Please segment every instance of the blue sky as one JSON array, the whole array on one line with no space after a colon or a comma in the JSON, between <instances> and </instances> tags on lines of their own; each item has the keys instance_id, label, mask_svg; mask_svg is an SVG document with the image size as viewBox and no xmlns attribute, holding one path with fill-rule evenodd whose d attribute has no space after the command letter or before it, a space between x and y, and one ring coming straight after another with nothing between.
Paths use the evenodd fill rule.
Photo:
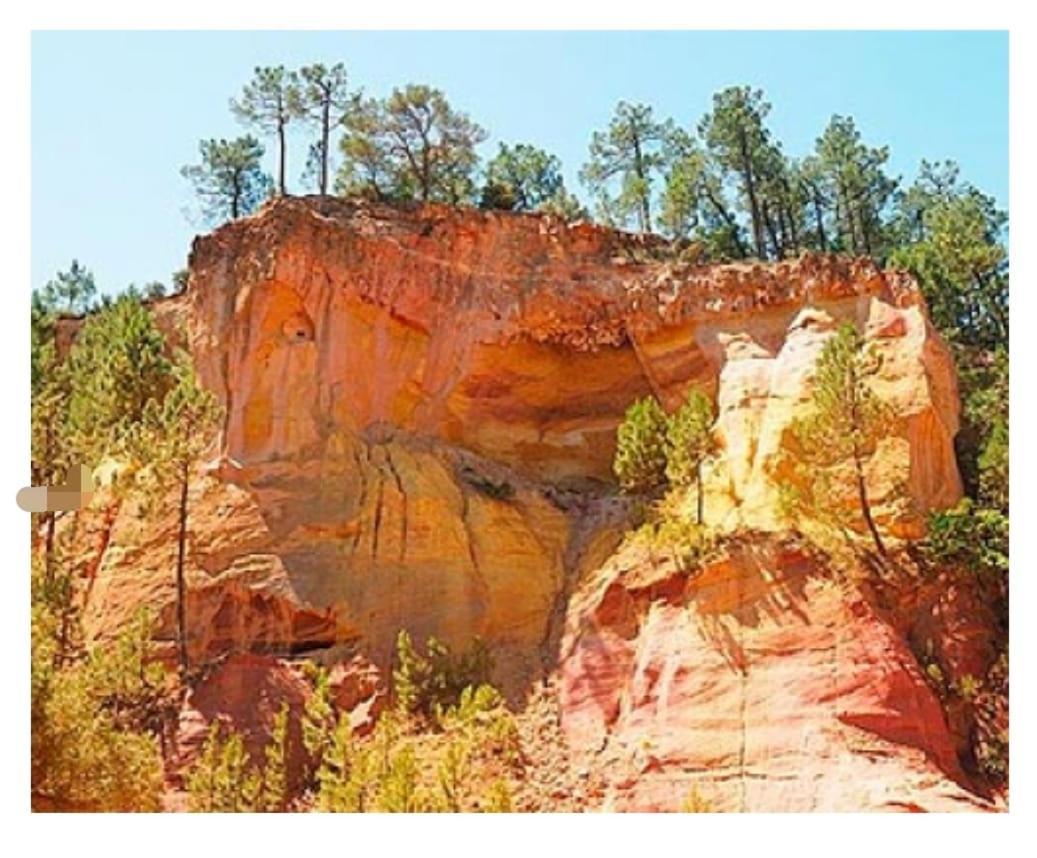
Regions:
<instances>
[{"instance_id":1,"label":"blue sky","mask_svg":"<svg viewBox=\"0 0 1037 858\"><path fill-rule=\"evenodd\" d=\"M500 142L530 142L559 155L568 185L575 189L591 132L606 125L618 99L649 102L659 115L693 125L708 108L713 91L745 82L763 89L773 106L769 124L790 155L804 155L833 113L853 115L867 142L891 146L891 172L911 181L921 158L958 160L966 177L1008 206L1008 36L1003 33L949 32L502 32L279 32L35 32L32 42L32 287L38 287L75 257L93 270L103 291L119 290L131 282L164 281L185 263L192 237L206 227L184 215L195 205L179 167L196 161L198 139L244 133L226 107L257 65L345 61L354 85L379 96L408 81L436 85L491 133L483 152L492 153ZM298 190L306 142L297 138L289 150L289 176ZM266 157L272 173L274 148L270 143Z\"/></svg>"}]
</instances>

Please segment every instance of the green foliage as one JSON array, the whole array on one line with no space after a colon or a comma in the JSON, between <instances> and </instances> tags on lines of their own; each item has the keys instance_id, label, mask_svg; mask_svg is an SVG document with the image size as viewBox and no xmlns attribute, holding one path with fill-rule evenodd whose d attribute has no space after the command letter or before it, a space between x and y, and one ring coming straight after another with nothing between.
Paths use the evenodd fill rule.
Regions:
<instances>
[{"instance_id":1,"label":"green foliage","mask_svg":"<svg viewBox=\"0 0 1037 858\"><path fill-rule=\"evenodd\" d=\"M863 339L851 323L845 323L825 344L816 365L812 388L812 413L794 421L790 428L794 451L791 465L796 472L794 504L789 504L796 514L838 526L846 533L848 523L844 515L845 497L855 495L858 510L879 554L885 555L885 548L871 515L864 465L880 439L892 433L894 419L891 409L871 390L869 378L879 367L874 353L864 348Z\"/></svg>"},{"instance_id":2,"label":"green foliage","mask_svg":"<svg viewBox=\"0 0 1037 858\"><path fill-rule=\"evenodd\" d=\"M288 774L288 740L289 708L286 701L281 707L274 719L270 740L264 750L264 763L260 804L268 812L283 812L288 810L291 796Z\"/></svg>"},{"instance_id":3,"label":"green foliage","mask_svg":"<svg viewBox=\"0 0 1037 858\"><path fill-rule=\"evenodd\" d=\"M180 486L187 477L188 470L212 446L222 413L214 395L200 385L188 354L179 352L166 365L169 375L161 380L167 387L164 397L148 399L138 420L128 434L126 449L138 466L138 480L141 485L151 486L160 491L170 486Z\"/></svg>"},{"instance_id":4,"label":"green foliage","mask_svg":"<svg viewBox=\"0 0 1037 858\"><path fill-rule=\"evenodd\" d=\"M330 66L318 63L302 67L299 73L300 84L297 92L292 94L295 104L289 104L289 109L306 118L319 129L318 141L311 146L310 152L316 163L317 190L320 195L326 195L330 176L329 163L331 130L347 119L355 99L348 90L348 76L344 65L340 62Z\"/></svg>"},{"instance_id":5,"label":"green foliage","mask_svg":"<svg viewBox=\"0 0 1037 858\"><path fill-rule=\"evenodd\" d=\"M455 657L447 646L432 636L428 639L424 656L415 648L408 632L401 630L397 637L395 667L393 673L394 691L398 707L404 712L432 717L438 708L454 705L466 687L486 683L492 670L492 660L487 647L477 638L468 651Z\"/></svg>"},{"instance_id":6,"label":"green foliage","mask_svg":"<svg viewBox=\"0 0 1037 858\"><path fill-rule=\"evenodd\" d=\"M705 463L717 453L718 446L712 430L715 417L711 400L697 388L689 391L688 400L667 420L666 447L666 476L672 486L684 487L694 484L697 488L697 520L700 526L703 522L703 489L702 470Z\"/></svg>"},{"instance_id":7,"label":"green foliage","mask_svg":"<svg viewBox=\"0 0 1037 858\"><path fill-rule=\"evenodd\" d=\"M93 308L97 295L96 283L92 273L73 259L68 271L59 273L38 292L34 292L33 310L54 315L83 315Z\"/></svg>"},{"instance_id":8,"label":"green foliage","mask_svg":"<svg viewBox=\"0 0 1037 858\"><path fill-rule=\"evenodd\" d=\"M286 172L286 154L285 131L290 121L304 113L304 103L298 73L288 71L282 66L270 67L255 67L253 79L243 87L241 98L231 101L231 110L242 123L264 134L273 135L278 139L278 191L282 196L287 193L285 176Z\"/></svg>"},{"instance_id":9,"label":"green foliage","mask_svg":"<svg viewBox=\"0 0 1037 858\"><path fill-rule=\"evenodd\" d=\"M887 245L883 215L897 184L882 171L889 157L888 147L871 148L861 142L861 136L852 117L834 115L815 146L819 178L825 189L825 197L832 201L833 210L829 233L833 248L848 253L884 256Z\"/></svg>"},{"instance_id":10,"label":"green foliage","mask_svg":"<svg viewBox=\"0 0 1037 858\"><path fill-rule=\"evenodd\" d=\"M227 729L218 721L212 723L200 755L186 780L192 810L204 812L252 812L258 809L263 786L261 777L252 765L240 734Z\"/></svg>"},{"instance_id":11,"label":"green foliage","mask_svg":"<svg viewBox=\"0 0 1037 858\"><path fill-rule=\"evenodd\" d=\"M201 202L203 217L211 223L219 223L228 219L234 220L252 212L270 195L272 183L268 175L263 172L260 162L264 151L258 140L250 135L231 140L221 139L201 140L199 146L200 164L183 166L181 173L193 186Z\"/></svg>"},{"instance_id":12,"label":"green foliage","mask_svg":"<svg viewBox=\"0 0 1037 858\"><path fill-rule=\"evenodd\" d=\"M478 159L475 147L486 138L486 132L465 114L454 109L441 91L427 86L411 84L394 90L387 99L358 102L344 119L345 133L340 146L344 161L336 186L344 192L361 193L377 198L433 200L457 204L473 201L475 192L473 175Z\"/></svg>"},{"instance_id":13,"label":"green foliage","mask_svg":"<svg viewBox=\"0 0 1037 858\"><path fill-rule=\"evenodd\" d=\"M69 651L67 621L62 604L54 602L55 584L34 573L31 650L31 770L33 806L43 809L104 811L157 811L161 786L161 761L157 740L149 731L160 717L164 684L161 670L147 662L149 620L143 616L117 639L111 648L95 647L83 656Z\"/></svg>"},{"instance_id":14,"label":"green foliage","mask_svg":"<svg viewBox=\"0 0 1037 858\"><path fill-rule=\"evenodd\" d=\"M757 258L767 258L763 191L764 175L779 158L764 121L770 110L770 104L764 100L762 91L747 87L730 87L714 94L712 110L704 116L699 125L699 133L715 165L721 171L736 177L740 186L743 208L748 214Z\"/></svg>"},{"instance_id":15,"label":"green foliage","mask_svg":"<svg viewBox=\"0 0 1037 858\"><path fill-rule=\"evenodd\" d=\"M97 463L106 455L119 456L124 452L133 428L141 423L148 408L161 401L172 384L171 365L163 335L157 328L149 311L134 296L127 295L118 299L107 308L89 317L80 331L68 356L67 369L70 380L70 395L68 407L68 425L76 452L87 462Z\"/></svg>"},{"instance_id":16,"label":"green foliage","mask_svg":"<svg viewBox=\"0 0 1037 858\"><path fill-rule=\"evenodd\" d=\"M700 524L696 524L673 512L663 511L661 515L657 515L633 532L630 538L633 543L645 546L654 558L660 555L668 555L681 570L688 572L698 569L714 552L717 546L717 540L713 532Z\"/></svg>"},{"instance_id":17,"label":"green foliage","mask_svg":"<svg viewBox=\"0 0 1037 858\"><path fill-rule=\"evenodd\" d=\"M562 186L550 199L543 202L538 209L542 212L561 218L567 222L571 222L590 219L589 212L576 196L570 193Z\"/></svg>"},{"instance_id":18,"label":"green foliage","mask_svg":"<svg viewBox=\"0 0 1037 858\"><path fill-rule=\"evenodd\" d=\"M668 420L656 398L649 396L634 402L626 411L624 418L617 431L617 441L613 470L623 491L630 493L651 493L666 485Z\"/></svg>"},{"instance_id":19,"label":"green foliage","mask_svg":"<svg viewBox=\"0 0 1037 858\"><path fill-rule=\"evenodd\" d=\"M966 571L981 578L1000 579L1009 573L1009 525L1007 516L997 509L979 506L969 498L964 498L952 509L933 512L930 516L928 534L924 547L927 555L934 564L950 566Z\"/></svg>"},{"instance_id":20,"label":"green foliage","mask_svg":"<svg viewBox=\"0 0 1037 858\"><path fill-rule=\"evenodd\" d=\"M455 740L449 744L446 752L437 769L437 777L443 803L447 812L462 812L461 795L462 788L469 772L469 750L466 743Z\"/></svg>"},{"instance_id":21,"label":"green foliage","mask_svg":"<svg viewBox=\"0 0 1037 858\"><path fill-rule=\"evenodd\" d=\"M352 738L352 729L347 718L340 718L333 731L317 775L317 801L319 809L329 812L363 812L373 809L374 798L378 791L375 775L375 756L370 747L355 747Z\"/></svg>"},{"instance_id":22,"label":"green foliage","mask_svg":"<svg viewBox=\"0 0 1037 858\"><path fill-rule=\"evenodd\" d=\"M327 670L318 666L310 665L310 678L314 688L306 702L302 719L302 740L309 759L308 778L322 767L334 741L338 740L335 730L336 720L330 694L329 676ZM338 750L339 755L344 751L341 746Z\"/></svg>"},{"instance_id":23,"label":"green foliage","mask_svg":"<svg viewBox=\"0 0 1037 858\"><path fill-rule=\"evenodd\" d=\"M376 803L376 809L383 812L412 813L425 809L418 783L418 772L413 746L406 745L392 755L382 780Z\"/></svg>"},{"instance_id":24,"label":"green foliage","mask_svg":"<svg viewBox=\"0 0 1037 858\"><path fill-rule=\"evenodd\" d=\"M667 132L667 125L654 120L652 107L642 104L632 104L620 101L607 130L593 134L589 149L590 158L581 170L580 177L598 200L604 221L624 225L634 216L640 232L650 232L652 228L651 209L652 183L663 162L661 148Z\"/></svg>"},{"instance_id":25,"label":"green foliage","mask_svg":"<svg viewBox=\"0 0 1037 858\"><path fill-rule=\"evenodd\" d=\"M903 202L900 218L901 229L915 240L896 249L890 256L892 266L906 269L915 275L926 297L934 323L953 343L992 350L1006 347L1009 330L1007 251L1001 240L1007 218L1004 212L997 209L994 200L973 187L941 184L938 191L915 187L909 190L909 202ZM905 224L921 224L913 230Z\"/></svg>"},{"instance_id":26,"label":"green foliage","mask_svg":"<svg viewBox=\"0 0 1037 858\"><path fill-rule=\"evenodd\" d=\"M527 143L510 146L501 143L497 155L487 164L480 204L482 208L518 211L536 211L564 193L560 159Z\"/></svg>"}]
</instances>

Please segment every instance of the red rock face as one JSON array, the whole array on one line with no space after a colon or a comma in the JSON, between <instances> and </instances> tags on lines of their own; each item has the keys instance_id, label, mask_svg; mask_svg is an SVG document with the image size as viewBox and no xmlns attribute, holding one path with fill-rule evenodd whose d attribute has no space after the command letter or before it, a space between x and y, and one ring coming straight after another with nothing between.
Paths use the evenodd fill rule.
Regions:
<instances>
[{"instance_id":1,"label":"red rock face","mask_svg":"<svg viewBox=\"0 0 1037 858\"><path fill-rule=\"evenodd\" d=\"M808 407L815 359L839 323L854 322L883 360L873 387L902 418L866 464L874 516L890 539L918 536L925 511L953 503L962 492L953 453L959 406L952 362L911 279L866 261L814 255L776 264L693 265L661 260L661 242L539 216L493 214L432 205L397 208L330 199L282 199L195 242L187 292L153 306L160 326L183 331L202 378L226 408L217 450L191 483L187 566L189 649L195 662L235 653L190 703L198 720L266 713L276 698L297 703L302 690L277 658L350 644L383 670L399 629L465 649L476 635L491 643L511 698L520 700L534 678L559 670L565 730L577 750L609 776L611 809L677 809L691 789L722 810L981 808L956 760L962 729L950 728L906 641L933 631L947 660L969 671L990 657L956 601L915 599L899 618L876 610L860 590L784 538L777 504L789 424ZM755 533L694 579L627 549L608 559L623 529L624 504L609 495L615 430L632 400L651 393L672 410L696 384L716 398L721 454L706 474L707 521L721 534ZM145 604L155 609L164 640L173 637L174 498L146 514L100 490L92 510L78 517L79 572L87 583L86 631L97 639L111 634ZM371 667L336 667L335 689L363 731L384 703ZM893 503L899 485L906 485L910 504Z\"/></svg>"},{"instance_id":2,"label":"red rock face","mask_svg":"<svg viewBox=\"0 0 1037 858\"><path fill-rule=\"evenodd\" d=\"M237 654L230 656L191 689L180 713L176 739L175 768L185 773L197 757L213 723L219 723L242 736L251 759L258 767L264 763L264 748L270 740L274 720L283 705L289 706L287 766L290 790L297 791L305 767L306 753L302 738L301 717L313 690L297 665L268 655ZM380 672L368 661L359 655L331 667L329 674L331 701L334 711L349 719L356 736L368 735L386 703L387 691Z\"/></svg>"},{"instance_id":3,"label":"red rock face","mask_svg":"<svg viewBox=\"0 0 1037 858\"><path fill-rule=\"evenodd\" d=\"M307 681L288 664L269 656L241 654L232 656L192 689L181 712L177 737L178 767L185 772L202 749L211 724L217 722L240 734L254 763L261 764L264 758L263 747L269 742L274 720L283 705L289 706L288 768L292 778L297 779L302 770L305 757L300 720L305 703L311 692Z\"/></svg>"},{"instance_id":4,"label":"red rock face","mask_svg":"<svg viewBox=\"0 0 1037 858\"><path fill-rule=\"evenodd\" d=\"M854 585L833 580L833 572L794 542L751 535L738 539L692 578L668 562L655 564L633 548L622 551L584 584L570 605L561 663L563 724L571 743L591 765L608 771L611 787L606 806L620 810L678 810L692 793L721 811L971 810L988 808L961 769L944 713L905 641Z\"/></svg>"}]
</instances>

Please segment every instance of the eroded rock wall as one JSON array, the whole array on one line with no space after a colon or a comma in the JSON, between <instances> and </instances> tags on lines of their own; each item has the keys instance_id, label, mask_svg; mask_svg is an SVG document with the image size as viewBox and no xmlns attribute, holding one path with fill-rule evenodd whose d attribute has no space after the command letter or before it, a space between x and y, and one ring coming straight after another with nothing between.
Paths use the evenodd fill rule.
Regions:
<instances>
[{"instance_id":1,"label":"eroded rock wall","mask_svg":"<svg viewBox=\"0 0 1037 858\"><path fill-rule=\"evenodd\" d=\"M653 261L660 241L539 216L502 215L434 206L401 209L335 200L287 199L195 241L187 292L154 308L162 325L185 333L204 382L219 394L226 411L219 465L192 496L191 581L213 617L197 635L199 650L260 643L298 647L361 634L382 649L401 624L457 642L478 634L526 648L546 634L547 616L577 563L587 506L559 502L559 492L597 490L609 481L615 429L632 400L652 392L673 409L694 383L716 396L723 455L708 477L709 515L722 527L776 528L777 468L788 424L806 408L812 364L831 329L847 318L859 326L883 357L878 387L903 418L901 434L886 440L870 464L881 519L883 487L907 479L914 507L884 516L885 526L911 534L925 509L952 503L961 492L952 447L958 408L953 368L912 281L866 262L818 256L772 265L699 266ZM169 522L145 525L122 514L112 523L114 549L88 563L97 579L91 614L93 628L103 630L148 592L168 611ZM262 597L270 621L237 620L232 605L253 605ZM308 635L278 615L306 610ZM130 556L136 568L155 571L125 579Z\"/></svg>"}]
</instances>

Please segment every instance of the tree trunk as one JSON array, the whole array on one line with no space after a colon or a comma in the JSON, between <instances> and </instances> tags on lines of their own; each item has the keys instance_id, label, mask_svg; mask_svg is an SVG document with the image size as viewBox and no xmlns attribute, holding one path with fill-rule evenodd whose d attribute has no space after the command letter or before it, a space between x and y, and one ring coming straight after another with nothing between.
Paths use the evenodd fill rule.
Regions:
<instances>
[{"instance_id":1,"label":"tree trunk","mask_svg":"<svg viewBox=\"0 0 1037 858\"><path fill-rule=\"evenodd\" d=\"M325 98L322 108L322 127L321 150L320 191L320 196L325 196L327 189L329 149L330 125L330 96Z\"/></svg>"},{"instance_id":2,"label":"tree trunk","mask_svg":"<svg viewBox=\"0 0 1037 858\"><path fill-rule=\"evenodd\" d=\"M240 178L235 171L232 183L231 210L232 220L236 220L239 216L240 210L240 197L241 193L240 186Z\"/></svg>"},{"instance_id":3,"label":"tree trunk","mask_svg":"<svg viewBox=\"0 0 1037 858\"><path fill-rule=\"evenodd\" d=\"M827 244L824 230L823 219L823 211L819 195L815 191L812 195L813 203L817 225L820 248L822 252L827 252Z\"/></svg>"},{"instance_id":4,"label":"tree trunk","mask_svg":"<svg viewBox=\"0 0 1037 858\"><path fill-rule=\"evenodd\" d=\"M772 218L770 212L770 208L765 201L762 207L762 215L767 234L771 242L774 252L775 259L780 259L782 256L782 245L779 238Z\"/></svg>"},{"instance_id":5,"label":"tree trunk","mask_svg":"<svg viewBox=\"0 0 1037 858\"><path fill-rule=\"evenodd\" d=\"M887 552L871 514L870 505L868 501L863 468L859 454L855 448L853 455L857 481L858 494L864 520L880 556L887 557Z\"/></svg>"},{"instance_id":6,"label":"tree trunk","mask_svg":"<svg viewBox=\"0 0 1037 858\"><path fill-rule=\"evenodd\" d=\"M286 196L286 151L285 128L285 122L283 118L279 118L278 123L279 159L279 192L281 196Z\"/></svg>"},{"instance_id":7,"label":"tree trunk","mask_svg":"<svg viewBox=\"0 0 1037 858\"><path fill-rule=\"evenodd\" d=\"M738 226L733 217L723 204L721 200L717 199L707 186L703 185L703 190L707 198L729 229L731 233L731 236L741 257L744 258L748 256L748 252L738 233Z\"/></svg>"},{"instance_id":8,"label":"tree trunk","mask_svg":"<svg viewBox=\"0 0 1037 858\"><path fill-rule=\"evenodd\" d=\"M181 469L181 488L179 504L179 523L176 570L178 655L182 682L186 683L189 665L187 643L186 610L186 592L184 572L186 537L188 516L188 468L186 464Z\"/></svg>"},{"instance_id":9,"label":"tree trunk","mask_svg":"<svg viewBox=\"0 0 1037 858\"><path fill-rule=\"evenodd\" d=\"M643 158L640 141L631 122L631 130L634 142L635 172L641 184L641 190L639 204L639 219L642 233L651 232L650 207L647 189L647 183L644 170Z\"/></svg>"},{"instance_id":10,"label":"tree trunk","mask_svg":"<svg viewBox=\"0 0 1037 858\"><path fill-rule=\"evenodd\" d=\"M743 178L750 204L750 211L753 228L754 241L758 258L765 259L765 250L763 244L763 232L761 223L759 206L756 195L752 167L749 157L747 140L743 129L739 131L739 144L742 163Z\"/></svg>"}]
</instances>

